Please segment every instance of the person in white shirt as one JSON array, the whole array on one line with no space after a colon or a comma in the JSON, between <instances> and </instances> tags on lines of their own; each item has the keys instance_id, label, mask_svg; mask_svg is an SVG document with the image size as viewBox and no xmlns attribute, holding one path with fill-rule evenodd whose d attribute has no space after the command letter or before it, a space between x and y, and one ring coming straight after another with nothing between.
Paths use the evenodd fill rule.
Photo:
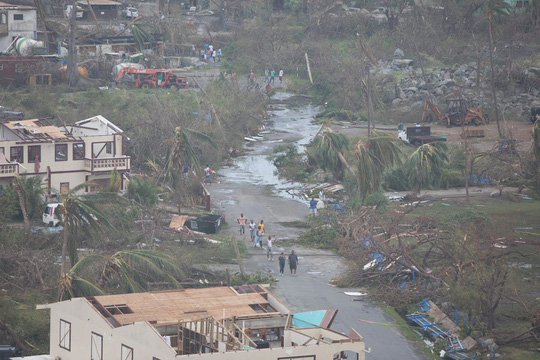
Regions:
<instances>
[{"instance_id":1,"label":"person in white shirt","mask_svg":"<svg viewBox=\"0 0 540 360\"><path fill-rule=\"evenodd\" d=\"M267 257L268 261L272 261L273 259L272 246L273 248L273 241L270 235L267 240Z\"/></svg>"}]
</instances>

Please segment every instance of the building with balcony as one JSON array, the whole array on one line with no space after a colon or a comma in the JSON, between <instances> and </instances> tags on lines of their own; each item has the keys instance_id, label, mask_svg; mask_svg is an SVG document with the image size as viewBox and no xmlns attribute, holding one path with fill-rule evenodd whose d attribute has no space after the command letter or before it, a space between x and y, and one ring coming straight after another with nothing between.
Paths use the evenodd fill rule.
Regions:
<instances>
[{"instance_id":1,"label":"building with balcony","mask_svg":"<svg viewBox=\"0 0 540 360\"><path fill-rule=\"evenodd\" d=\"M124 135L122 130L100 115L88 119L82 120L72 125L66 125L59 127L53 125L46 119L16 120L0 124L0 185L5 185L12 181L16 174L23 176L42 176L47 187L49 193L65 193L84 182L91 181L99 186L105 186L109 184L112 170L116 168L121 175L130 171L130 157L126 155L128 138ZM122 175L121 189L125 189L128 185ZM92 192L94 188L88 187L83 191Z\"/></svg>"},{"instance_id":2,"label":"building with balcony","mask_svg":"<svg viewBox=\"0 0 540 360\"><path fill-rule=\"evenodd\" d=\"M347 335L329 329L338 310L328 310L293 313L272 294L259 285L242 285L244 286L185 289L76 298L66 301L38 306L38 309L50 309L50 358L66 360L90 359L95 360L111 359L132 360L144 359L153 360L210 359L215 360L301 360L334 359L365 360L365 345L360 335L351 329Z\"/></svg>"},{"instance_id":3,"label":"building with balcony","mask_svg":"<svg viewBox=\"0 0 540 360\"><path fill-rule=\"evenodd\" d=\"M16 38L21 37L36 39L37 33L37 13L34 7L19 5L12 5L4 2L0 2L0 52L6 50L9 46Z\"/></svg>"}]
</instances>

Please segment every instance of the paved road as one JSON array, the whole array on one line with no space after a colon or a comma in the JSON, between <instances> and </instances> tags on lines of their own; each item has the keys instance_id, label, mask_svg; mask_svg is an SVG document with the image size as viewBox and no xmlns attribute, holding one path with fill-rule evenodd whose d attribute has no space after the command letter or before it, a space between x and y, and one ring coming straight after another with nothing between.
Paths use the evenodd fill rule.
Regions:
<instances>
[{"instance_id":1,"label":"paved road","mask_svg":"<svg viewBox=\"0 0 540 360\"><path fill-rule=\"evenodd\" d=\"M317 110L313 107L305 106L292 109L278 107L274 113L274 127L281 131L265 135L265 141L254 143L253 150L247 156L239 158L233 166L221 169L219 181L209 186L213 204L225 216L231 226L228 230L250 246L249 235L239 236L235 220L242 211L248 218L257 221L264 218L266 235L276 235L274 261L267 261L265 249L248 247L249 255L245 262L247 272L263 271L273 273L279 281L274 293L283 299L295 311L303 311L325 309L338 309L339 313L332 328L338 331L347 332L350 327L355 328L364 338L367 348L371 348L371 353L367 354L366 359L401 359L410 360L423 359L413 344L404 338L395 327L363 322L358 319L390 324L393 320L369 301L354 301L343 293L346 289L334 288L328 282L344 269L343 259L329 251L311 250L294 247L300 258L297 278L289 275L278 277L277 253L283 251L290 252L291 248L282 248L278 240L297 236L301 229L286 227L287 222L303 219L308 213L307 200L290 197L283 189L287 187L273 172L274 170L265 157L283 140L297 140L301 145L317 132L317 126L309 125L309 120Z\"/></svg>"}]
</instances>

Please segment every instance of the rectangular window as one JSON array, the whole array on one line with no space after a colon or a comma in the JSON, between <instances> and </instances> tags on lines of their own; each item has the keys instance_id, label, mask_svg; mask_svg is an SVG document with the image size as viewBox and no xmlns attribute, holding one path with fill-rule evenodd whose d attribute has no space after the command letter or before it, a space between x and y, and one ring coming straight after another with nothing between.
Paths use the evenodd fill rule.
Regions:
<instances>
[{"instance_id":1,"label":"rectangular window","mask_svg":"<svg viewBox=\"0 0 540 360\"><path fill-rule=\"evenodd\" d=\"M0 71L3 71L3 64L0 64Z\"/></svg>"},{"instance_id":2,"label":"rectangular window","mask_svg":"<svg viewBox=\"0 0 540 360\"><path fill-rule=\"evenodd\" d=\"M4 147L0 147L0 152L1 154L5 154L5 150Z\"/></svg>"},{"instance_id":3,"label":"rectangular window","mask_svg":"<svg viewBox=\"0 0 540 360\"><path fill-rule=\"evenodd\" d=\"M106 142L106 153L108 154L112 154L112 142L108 142L107 144Z\"/></svg>"},{"instance_id":4,"label":"rectangular window","mask_svg":"<svg viewBox=\"0 0 540 360\"><path fill-rule=\"evenodd\" d=\"M28 162L31 163L35 163L37 159L38 162L42 161L41 160L41 147L40 145L36 145L34 146L28 146Z\"/></svg>"},{"instance_id":5,"label":"rectangular window","mask_svg":"<svg viewBox=\"0 0 540 360\"><path fill-rule=\"evenodd\" d=\"M100 335L96 333L92 332L91 335L91 360L103 360L103 337Z\"/></svg>"},{"instance_id":6,"label":"rectangular window","mask_svg":"<svg viewBox=\"0 0 540 360\"><path fill-rule=\"evenodd\" d=\"M15 20L19 21L24 19L23 14L13 14L13 20Z\"/></svg>"},{"instance_id":7,"label":"rectangular window","mask_svg":"<svg viewBox=\"0 0 540 360\"><path fill-rule=\"evenodd\" d=\"M73 160L83 160L85 156L85 144L83 143L76 143L74 144L73 145Z\"/></svg>"},{"instance_id":8,"label":"rectangular window","mask_svg":"<svg viewBox=\"0 0 540 360\"><path fill-rule=\"evenodd\" d=\"M23 163L24 161L24 148L21 146L10 147L10 161L12 162Z\"/></svg>"},{"instance_id":9,"label":"rectangular window","mask_svg":"<svg viewBox=\"0 0 540 360\"><path fill-rule=\"evenodd\" d=\"M69 193L69 182L61 182L60 185L60 192L61 194L65 194Z\"/></svg>"},{"instance_id":10,"label":"rectangular window","mask_svg":"<svg viewBox=\"0 0 540 360\"><path fill-rule=\"evenodd\" d=\"M55 161L66 161L67 159L67 153L68 147L67 149L67 144L58 144L56 145L55 146Z\"/></svg>"},{"instance_id":11,"label":"rectangular window","mask_svg":"<svg viewBox=\"0 0 540 360\"><path fill-rule=\"evenodd\" d=\"M15 70L17 73L21 73L22 71L23 66L22 63L16 63L15 66Z\"/></svg>"},{"instance_id":12,"label":"rectangular window","mask_svg":"<svg viewBox=\"0 0 540 360\"><path fill-rule=\"evenodd\" d=\"M60 322L60 337L59 346L69 351L71 350L71 323L68 322L61 319Z\"/></svg>"},{"instance_id":13,"label":"rectangular window","mask_svg":"<svg viewBox=\"0 0 540 360\"><path fill-rule=\"evenodd\" d=\"M134 358L133 354L133 350L132 348L122 344L121 347L121 360L133 360Z\"/></svg>"}]
</instances>

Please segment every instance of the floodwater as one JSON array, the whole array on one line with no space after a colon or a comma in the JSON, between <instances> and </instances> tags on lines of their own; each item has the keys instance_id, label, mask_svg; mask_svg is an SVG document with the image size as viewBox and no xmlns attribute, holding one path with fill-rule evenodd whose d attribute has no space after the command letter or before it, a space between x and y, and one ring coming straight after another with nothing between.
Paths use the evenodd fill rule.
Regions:
<instances>
[{"instance_id":1,"label":"floodwater","mask_svg":"<svg viewBox=\"0 0 540 360\"><path fill-rule=\"evenodd\" d=\"M304 153L305 147L318 131L321 126L312 123L314 116L320 111L319 107L311 104L305 99L299 101L295 98L294 104L286 102L292 99L293 95L286 93L279 93L272 97L273 103L270 107L269 112L270 118L261 134L263 139L252 142L248 142L244 145L247 155L236 158L232 166L224 166L219 173L224 176L227 182L246 183L268 187L274 195L304 201L305 199L299 197L299 192L302 187L301 183L291 182L279 176L278 170L269 158L275 148L281 145L290 143L295 145L298 152Z\"/></svg>"}]
</instances>

